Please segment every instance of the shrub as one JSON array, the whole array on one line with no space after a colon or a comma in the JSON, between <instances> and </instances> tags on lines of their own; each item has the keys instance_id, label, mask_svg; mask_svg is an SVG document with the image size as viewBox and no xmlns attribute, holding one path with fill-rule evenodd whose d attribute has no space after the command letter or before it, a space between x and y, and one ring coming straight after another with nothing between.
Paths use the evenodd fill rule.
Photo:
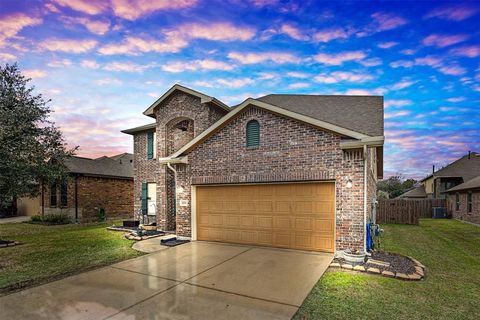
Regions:
<instances>
[{"instance_id":1,"label":"shrub","mask_svg":"<svg viewBox=\"0 0 480 320\"><path fill-rule=\"evenodd\" d=\"M65 214L48 214L43 216L39 215L36 215L31 217L31 222L47 224L66 224L70 223L70 218Z\"/></svg>"}]
</instances>

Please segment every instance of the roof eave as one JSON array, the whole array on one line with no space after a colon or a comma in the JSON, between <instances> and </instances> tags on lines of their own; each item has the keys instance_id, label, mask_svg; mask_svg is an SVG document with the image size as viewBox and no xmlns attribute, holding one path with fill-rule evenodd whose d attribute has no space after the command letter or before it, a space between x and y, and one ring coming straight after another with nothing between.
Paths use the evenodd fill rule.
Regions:
<instances>
[{"instance_id":1,"label":"roof eave","mask_svg":"<svg viewBox=\"0 0 480 320\"><path fill-rule=\"evenodd\" d=\"M361 140L361 139L372 138L371 136L348 129L323 121L297 113L263 102L248 97L246 100L219 120L188 143L169 157L176 158L180 156L208 137L209 135L213 133L225 123L239 113L245 108L251 105L265 109L275 113L295 119L321 128L330 131L346 136Z\"/></svg>"}]
</instances>

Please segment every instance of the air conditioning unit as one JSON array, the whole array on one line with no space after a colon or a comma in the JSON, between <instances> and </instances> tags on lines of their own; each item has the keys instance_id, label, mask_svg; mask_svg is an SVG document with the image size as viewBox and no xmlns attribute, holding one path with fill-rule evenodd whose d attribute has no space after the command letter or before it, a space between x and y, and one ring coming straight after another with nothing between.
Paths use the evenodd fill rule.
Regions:
<instances>
[{"instance_id":1,"label":"air conditioning unit","mask_svg":"<svg viewBox=\"0 0 480 320\"><path fill-rule=\"evenodd\" d=\"M437 219L446 218L447 216L447 208L443 207L433 207L432 210L432 218Z\"/></svg>"}]
</instances>

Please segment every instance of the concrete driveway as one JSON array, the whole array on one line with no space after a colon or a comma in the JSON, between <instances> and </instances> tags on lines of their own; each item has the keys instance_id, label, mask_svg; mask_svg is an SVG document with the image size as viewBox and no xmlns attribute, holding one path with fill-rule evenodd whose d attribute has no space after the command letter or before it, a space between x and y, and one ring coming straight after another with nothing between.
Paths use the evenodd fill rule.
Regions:
<instances>
[{"instance_id":1,"label":"concrete driveway","mask_svg":"<svg viewBox=\"0 0 480 320\"><path fill-rule=\"evenodd\" d=\"M298 251L203 242L192 242L81 274L6 296L0 298L1 317L7 319L188 319L290 319L326 269L333 258L332 254L313 253Z\"/></svg>"}]
</instances>

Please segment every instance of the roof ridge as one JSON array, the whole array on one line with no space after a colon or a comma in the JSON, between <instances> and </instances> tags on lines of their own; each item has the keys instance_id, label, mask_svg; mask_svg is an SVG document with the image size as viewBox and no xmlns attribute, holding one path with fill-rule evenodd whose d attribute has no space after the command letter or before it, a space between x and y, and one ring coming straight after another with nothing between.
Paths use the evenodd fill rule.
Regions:
<instances>
[{"instance_id":1,"label":"roof ridge","mask_svg":"<svg viewBox=\"0 0 480 320\"><path fill-rule=\"evenodd\" d=\"M383 97L385 96L381 95L357 95L337 94L307 94L295 93L289 94L291 93L271 93L254 99L258 99L269 96L283 96L281 95L288 96L302 96L321 97Z\"/></svg>"}]
</instances>

